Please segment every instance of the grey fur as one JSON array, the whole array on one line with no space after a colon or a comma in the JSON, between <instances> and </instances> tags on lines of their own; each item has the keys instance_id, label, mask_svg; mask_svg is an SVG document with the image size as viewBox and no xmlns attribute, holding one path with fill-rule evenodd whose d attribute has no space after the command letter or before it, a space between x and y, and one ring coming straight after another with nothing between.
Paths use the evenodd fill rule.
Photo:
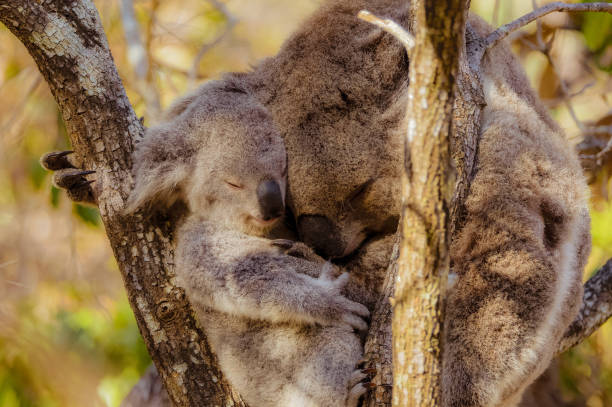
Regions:
<instances>
[{"instance_id":1,"label":"grey fur","mask_svg":"<svg viewBox=\"0 0 612 407\"><path fill-rule=\"evenodd\" d=\"M280 249L265 237L272 228L272 223L261 224L262 211L257 199L258 186L264 183L280 184L284 199L286 157L283 142L265 109L237 83L229 79L207 84L171 107L164 123L149 129L135 151L135 186L130 198L127 211L133 211L149 202L170 205L178 199L187 203L188 215L176 232L175 262L179 286L183 286L225 375L250 406L293 406L332 407L344 400L347 406L354 406L365 389L361 384L349 382L362 355L362 345L354 330L368 329L363 317L369 316L368 308L344 297L341 292L348 279L348 274L334 275L335 268L302 247L302 255L317 261L287 255L284 250L298 250L299 244Z\"/></svg>"}]
</instances>

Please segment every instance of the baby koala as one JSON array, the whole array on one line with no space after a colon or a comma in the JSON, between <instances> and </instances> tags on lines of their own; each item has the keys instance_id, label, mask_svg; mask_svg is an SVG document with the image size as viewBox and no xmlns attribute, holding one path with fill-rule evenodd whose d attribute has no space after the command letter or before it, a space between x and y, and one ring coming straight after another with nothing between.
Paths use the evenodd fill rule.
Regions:
<instances>
[{"instance_id":1,"label":"baby koala","mask_svg":"<svg viewBox=\"0 0 612 407\"><path fill-rule=\"evenodd\" d=\"M166 115L164 122L148 130L143 140L138 143L134 155L135 186L128 202L128 214L148 204L169 206L178 201L183 201L189 212L175 235L175 264L179 284L184 288L225 376L249 405L258 407L287 406L322 407L343 405L354 407L366 389L366 372L355 369L362 355L362 345L355 331L368 328L363 319L369 315L367 307L343 297L341 290L348 280L346 272L336 278L333 267L302 246L306 258L292 256L284 252L287 241L273 241L266 238L283 214L285 205L287 158L283 142L266 110L235 80L230 78L207 84L174 104Z\"/></svg>"}]
</instances>

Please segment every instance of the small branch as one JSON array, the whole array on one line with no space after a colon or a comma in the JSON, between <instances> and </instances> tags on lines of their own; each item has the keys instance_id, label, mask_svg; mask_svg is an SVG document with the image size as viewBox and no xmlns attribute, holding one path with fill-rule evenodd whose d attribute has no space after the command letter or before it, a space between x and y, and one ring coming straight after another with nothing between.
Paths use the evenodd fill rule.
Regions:
<instances>
[{"instance_id":1,"label":"small branch","mask_svg":"<svg viewBox=\"0 0 612 407\"><path fill-rule=\"evenodd\" d=\"M136 88L145 101L147 116L152 118L159 117L161 109L160 104L159 95L155 86L149 79L150 65L150 40L147 40L147 48L142 42L140 33L141 29L136 17L132 0L121 0L120 5L121 17L126 39L128 60L133 68L136 78Z\"/></svg>"},{"instance_id":2,"label":"small branch","mask_svg":"<svg viewBox=\"0 0 612 407\"><path fill-rule=\"evenodd\" d=\"M571 100L570 92L550 52L554 38L554 31L553 36L549 42L545 42L543 38L541 20L536 20L537 28L536 36L537 42L537 50L544 54L548 62L559 81L559 85L563 95L563 100L569 113L579 130L583 131L584 127L583 123L578 118L573 107ZM537 5L535 0L532 0L534 11L537 11Z\"/></svg>"},{"instance_id":3,"label":"small branch","mask_svg":"<svg viewBox=\"0 0 612 407\"><path fill-rule=\"evenodd\" d=\"M188 88L192 88L198 75L198 68L202 59L206 54L208 52L223 40L234 28L238 21L229 11L225 5L217 0L207 0L226 18L226 25L223 31L212 41L203 45L200 49L195 57L188 75Z\"/></svg>"},{"instance_id":4,"label":"small branch","mask_svg":"<svg viewBox=\"0 0 612 407\"><path fill-rule=\"evenodd\" d=\"M145 44L146 54L148 59L148 63L147 80L152 83L153 73L153 65L152 61L153 57L151 51L153 39L153 32L157 22L156 19L156 14L160 4L160 0L153 0L151 5L151 9L149 13L150 17L149 22L146 28L145 40Z\"/></svg>"},{"instance_id":5,"label":"small branch","mask_svg":"<svg viewBox=\"0 0 612 407\"><path fill-rule=\"evenodd\" d=\"M499 17L499 12L500 0L495 0L492 16L492 23L495 27L496 26L498 25Z\"/></svg>"},{"instance_id":6,"label":"small branch","mask_svg":"<svg viewBox=\"0 0 612 407\"><path fill-rule=\"evenodd\" d=\"M583 3L571 4L560 2L557 2L548 4L509 23L497 29L487 36L485 40L486 48L491 48L505 38L511 33L532 22L535 20L553 12L607 12L612 14L612 4L600 2L596 3Z\"/></svg>"},{"instance_id":7,"label":"small branch","mask_svg":"<svg viewBox=\"0 0 612 407\"><path fill-rule=\"evenodd\" d=\"M358 18L377 26L396 37L404 46L408 50L412 49L415 45L415 40L414 36L401 26L395 22L389 19L384 19L380 18L366 10L363 10L358 13Z\"/></svg>"},{"instance_id":8,"label":"small branch","mask_svg":"<svg viewBox=\"0 0 612 407\"><path fill-rule=\"evenodd\" d=\"M145 48L140 35L140 26L136 19L134 8L132 0L120 0L120 7L121 17L125 35L128 50L127 55L129 61L133 68L136 75L139 79L146 77L148 69L148 63Z\"/></svg>"},{"instance_id":9,"label":"small branch","mask_svg":"<svg viewBox=\"0 0 612 407\"><path fill-rule=\"evenodd\" d=\"M578 344L588 337L612 316L612 259L610 259L595 275L588 280L584 287L584 292L582 305L578 316L568 329L565 334L559 346L558 354L562 353Z\"/></svg>"}]
</instances>

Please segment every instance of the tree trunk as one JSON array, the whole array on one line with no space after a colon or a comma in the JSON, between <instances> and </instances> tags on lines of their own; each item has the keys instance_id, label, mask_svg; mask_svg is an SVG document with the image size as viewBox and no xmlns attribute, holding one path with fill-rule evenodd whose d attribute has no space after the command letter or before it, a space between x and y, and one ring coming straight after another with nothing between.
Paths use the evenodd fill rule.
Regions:
<instances>
[{"instance_id":1,"label":"tree trunk","mask_svg":"<svg viewBox=\"0 0 612 407\"><path fill-rule=\"evenodd\" d=\"M114 65L96 8L90 0L65 1L1 0L0 5L0 19L25 45L48 83L59 106L76 154L84 164L84 169L95 170L97 174L95 188L100 213L123 277L129 300L148 350L162 377L171 400L176 406L239 406L244 404L223 378L204 336L191 312L183 291L174 285L173 256L169 228L137 216L124 217L121 212L131 188L131 158L134 140L142 137L144 129L130 105Z\"/></svg>"},{"instance_id":2,"label":"tree trunk","mask_svg":"<svg viewBox=\"0 0 612 407\"><path fill-rule=\"evenodd\" d=\"M441 340L443 313L443 298L450 262L448 250L449 236L448 232L449 212L454 184L451 174L450 151L450 135L454 90L457 74L460 48L456 41L463 36L464 24L466 4L463 0L425 0L412 2L415 37L415 47L409 51L408 127L405 145L405 167L402 181L403 205L398 273L393 302L393 406L436 406L440 404Z\"/></svg>"}]
</instances>

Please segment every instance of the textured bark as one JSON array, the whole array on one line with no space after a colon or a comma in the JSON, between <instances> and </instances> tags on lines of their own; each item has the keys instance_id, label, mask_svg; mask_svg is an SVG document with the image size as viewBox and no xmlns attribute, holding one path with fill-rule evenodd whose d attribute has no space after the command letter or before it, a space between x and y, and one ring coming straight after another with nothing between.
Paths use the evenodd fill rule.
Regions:
<instances>
[{"instance_id":1,"label":"textured bark","mask_svg":"<svg viewBox=\"0 0 612 407\"><path fill-rule=\"evenodd\" d=\"M371 381L378 386L367 395L364 400L363 407L389 407L392 403L393 377L392 352L392 312L390 300L393 296L398 268L399 246L399 237L392 254L383 287L382 295L376 305L366 342L364 352L365 358L368 362L368 367L373 367L377 369L377 374Z\"/></svg>"},{"instance_id":2,"label":"textured bark","mask_svg":"<svg viewBox=\"0 0 612 407\"><path fill-rule=\"evenodd\" d=\"M95 188L101 216L123 277L129 300L148 349L161 375L173 404L183 406L244 405L222 377L202 332L197 326L183 292L173 284L173 255L168 228L137 216L124 217L121 212L131 187L131 156L134 140L142 137L144 129L132 109L119 78L95 6L88 0L65 1L1 0L0 5L0 19L24 44L34 59L48 84L59 106L74 148L85 169L97 171Z\"/></svg>"},{"instance_id":3,"label":"textured bark","mask_svg":"<svg viewBox=\"0 0 612 407\"><path fill-rule=\"evenodd\" d=\"M465 21L467 4L462 0L425 0L411 2L414 22L415 47L410 50L408 113L408 127L405 145L406 161L402 183L403 201L399 263L393 306L393 406L435 406L440 404L439 376L441 372L441 338L443 314L443 298L450 261L448 251L449 234L447 225L454 183L451 175L450 146L451 115L461 47L456 41L462 41Z\"/></svg>"}]
</instances>

